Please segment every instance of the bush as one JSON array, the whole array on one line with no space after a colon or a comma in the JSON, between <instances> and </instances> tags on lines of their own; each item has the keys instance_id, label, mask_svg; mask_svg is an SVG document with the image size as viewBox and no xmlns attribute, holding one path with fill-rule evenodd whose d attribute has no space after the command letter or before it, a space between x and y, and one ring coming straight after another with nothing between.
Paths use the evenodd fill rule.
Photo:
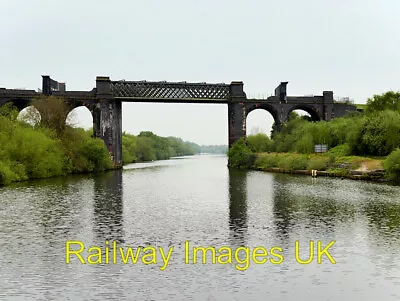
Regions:
<instances>
[{"instance_id":1,"label":"bush","mask_svg":"<svg viewBox=\"0 0 400 301\"><path fill-rule=\"evenodd\" d=\"M249 148L244 142L243 138L241 138L236 142L235 142L229 150L228 153L228 166L241 169L242 168L249 168L253 166L255 160L255 156Z\"/></svg>"},{"instance_id":2,"label":"bush","mask_svg":"<svg viewBox=\"0 0 400 301\"><path fill-rule=\"evenodd\" d=\"M0 185L8 184L15 181L18 181L27 179L27 177L24 171L24 168L19 165L18 164L16 170L13 170L12 165L17 165L10 162L0 161Z\"/></svg>"},{"instance_id":3,"label":"bush","mask_svg":"<svg viewBox=\"0 0 400 301\"><path fill-rule=\"evenodd\" d=\"M274 153L269 153L271 154L264 154L257 156L256 161L255 159L254 165L259 168L271 168L278 167L279 158L278 154Z\"/></svg>"},{"instance_id":4,"label":"bush","mask_svg":"<svg viewBox=\"0 0 400 301\"><path fill-rule=\"evenodd\" d=\"M399 182L400 182L400 149L398 148L389 155L385 160L383 164L388 178L394 181Z\"/></svg>"},{"instance_id":5,"label":"bush","mask_svg":"<svg viewBox=\"0 0 400 301\"><path fill-rule=\"evenodd\" d=\"M329 155L333 155L334 157L338 157L347 156L351 155L351 149L349 145L347 144L342 144L333 148L328 151Z\"/></svg>"},{"instance_id":6,"label":"bush","mask_svg":"<svg viewBox=\"0 0 400 301\"><path fill-rule=\"evenodd\" d=\"M287 155L283 155L279 161L278 163L278 167L286 171L301 170L302 170L306 169L307 165L307 156L305 155L291 154Z\"/></svg>"},{"instance_id":7,"label":"bush","mask_svg":"<svg viewBox=\"0 0 400 301\"><path fill-rule=\"evenodd\" d=\"M11 139L9 138L6 139L0 138L0 142L3 150L1 154L3 159L10 164L9 167L23 179L23 173L30 178L42 178L60 175L64 174L63 165L65 155L61 144L59 140L53 139L50 135L51 131L36 130L29 126L22 125L18 122L14 122L14 126L5 131ZM25 170L23 172L16 170Z\"/></svg>"},{"instance_id":8,"label":"bush","mask_svg":"<svg viewBox=\"0 0 400 301\"><path fill-rule=\"evenodd\" d=\"M112 168L112 162L110 156L107 151L105 146L103 140L96 138L92 138L85 141L82 146L81 153L83 155L86 162L86 170L91 172L92 171L101 171Z\"/></svg>"},{"instance_id":9,"label":"bush","mask_svg":"<svg viewBox=\"0 0 400 301\"><path fill-rule=\"evenodd\" d=\"M364 154L369 155L385 156L389 154L398 147L400 146L400 113L393 111L385 111L377 113L368 116L366 124L362 132L363 132L362 142L363 146Z\"/></svg>"},{"instance_id":10,"label":"bush","mask_svg":"<svg viewBox=\"0 0 400 301\"><path fill-rule=\"evenodd\" d=\"M311 157L308 163L307 170L326 170L328 163L326 159L327 158L319 157Z\"/></svg>"},{"instance_id":11,"label":"bush","mask_svg":"<svg viewBox=\"0 0 400 301\"><path fill-rule=\"evenodd\" d=\"M262 133L259 133L255 135L251 135L247 136L247 144L251 151L256 152L266 152L271 151L273 147L273 143L267 135Z\"/></svg>"}]
</instances>

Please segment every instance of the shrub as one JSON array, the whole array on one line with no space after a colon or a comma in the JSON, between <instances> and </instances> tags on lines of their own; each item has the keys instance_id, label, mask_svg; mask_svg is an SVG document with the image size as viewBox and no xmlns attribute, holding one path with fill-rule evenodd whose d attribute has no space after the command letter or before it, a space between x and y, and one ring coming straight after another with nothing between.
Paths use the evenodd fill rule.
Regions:
<instances>
[{"instance_id":1,"label":"shrub","mask_svg":"<svg viewBox=\"0 0 400 301\"><path fill-rule=\"evenodd\" d=\"M319 157L311 157L308 163L307 170L326 170L328 163L326 159L327 158Z\"/></svg>"},{"instance_id":2,"label":"shrub","mask_svg":"<svg viewBox=\"0 0 400 301\"><path fill-rule=\"evenodd\" d=\"M18 181L27 179L27 177L24 172L23 167L22 169L20 165L16 167L18 169L14 171L12 167L13 164L11 162L1 161L0 162L0 185L8 184L14 181Z\"/></svg>"},{"instance_id":3,"label":"shrub","mask_svg":"<svg viewBox=\"0 0 400 301\"><path fill-rule=\"evenodd\" d=\"M86 168L87 171L102 171L106 169L110 169L112 166L112 162L110 157L102 140L98 138L92 138L85 141L82 146L81 153L83 155L86 162L87 163Z\"/></svg>"},{"instance_id":4,"label":"shrub","mask_svg":"<svg viewBox=\"0 0 400 301\"><path fill-rule=\"evenodd\" d=\"M342 144L333 148L328 151L329 155L333 155L335 157L349 156L351 153L351 149L349 145L347 144Z\"/></svg>"},{"instance_id":5,"label":"shrub","mask_svg":"<svg viewBox=\"0 0 400 301\"><path fill-rule=\"evenodd\" d=\"M228 166L236 168L249 168L253 165L255 160L255 156L249 148L244 142L243 138L241 138L236 142L235 142L229 150L228 153Z\"/></svg>"},{"instance_id":6,"label":"shrub","mask_svg":"<svg viewBox=\"0 0 400 301\"><path fill-rule=\"evenodd\" d=\"M247 136L247 144L251 151L256 152L267 152L272 150L273 144L269 137L265 134L261 133L259 133L255 135L251 135Z\"/></svg>"},{"instance_id":7,"label":"shrub","mask_svg":"<svg viewBox=\"0 0 400 301\"><path fill-rule=\"evenodd\" d=\"M271 168L278 167L279 157L278 155L274 153L269 153L271 154L264 154L257 156L256 161L255 159L254 165L258 168Z\"/></svg>"},{"instance_id":8,"label":"shrub","mask_svg":"<svg viewBox=\"0 0 400 301\"><path fill-rule=\"evenodd\" d=\"M301 170L302 170L306 169L307 165L307 156L305 155L291 154L287 155L283 155L279 161L278 163L278 167L286 171Z\"/></svg>"},{"instance_id":9,"label":"shrub","mask_svg":"<svg viewBox=\"0 0 400 301\"><path fill-rule=\"evenodd\" d=\"M400 182L400 150L399 148L395 150L385 159L385 160L383 164L388 178L397 182Z\"/></svg>"}]
</instances>

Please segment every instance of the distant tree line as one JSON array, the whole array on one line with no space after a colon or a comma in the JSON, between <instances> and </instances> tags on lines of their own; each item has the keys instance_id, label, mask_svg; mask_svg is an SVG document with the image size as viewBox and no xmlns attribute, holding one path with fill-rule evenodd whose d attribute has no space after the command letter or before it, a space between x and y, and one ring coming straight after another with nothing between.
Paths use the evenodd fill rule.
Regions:
<instances>
[{"instance_id":1,"label":"distant tree line","mask_svg":"<svg viewBox=\"0 0 400 301\"><path fill-rule=\"evenodd\" d=\"M178 156L185 156L203 153L226 153L227 149L227 145L215 145L217 146L210 145L204 146L175 137L161 137L149 131L143 131L137 136L124 132L122 136L122 147L123 163L126 164L136 162L159 160L163 160Z\"/></svg>"},{"instance_id":2,"label":"distant tree line","mask_svg":"<svg viewBox=\"0 0 400 301\"><path fill-rule=\"evenodd\" d=\"M228 146L226 145L201 145L200 148L200 153L215 154L226 154L228 150Z\"/></svg>"},{"instance_id":3,"label":"distant tree line","mask_svg":"<svg viewBox=\"0 0 400 301\"><path fill-rule=\"evenodd\" d=\"M161 137L149 131L144 131L136 136L124 132L122 136L122 149L123 163L125 164L135 162L162 160L168 159L172 157L179 156L193 155L197 153L197 145L191 142L184 142L181 138L171 137Z\"/></svg>"}]
</instances>

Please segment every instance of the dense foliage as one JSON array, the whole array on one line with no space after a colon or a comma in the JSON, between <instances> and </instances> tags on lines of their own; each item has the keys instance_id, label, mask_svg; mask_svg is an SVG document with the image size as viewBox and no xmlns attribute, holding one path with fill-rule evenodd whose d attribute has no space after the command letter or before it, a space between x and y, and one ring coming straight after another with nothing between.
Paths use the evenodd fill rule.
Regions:
<instances>
[{"instance_id":1,"label":"dense foliage","mask_svg":"<svg viewBox=\"0 0 400 301\"><path fill-rule=\"evenodd\" d=\"M391 153L386 159L384 162L384 167L387 173L389 178L397 182L400 182L400 149L397 149Z\"/></svg>"},{"instance_id":2,"label":"dense foliage","mask_svg":"<svg viewBox=\"0 0 400 301\"><path fill-rule=\"evenodd\" d=\"M35 126L17 120L18 112L15 108L8 105L0 108L0 145L2 145L0 152L0 184L6 184L15 181L25 180L31 178L42 178L61 175L68 173L81 172L88 172L108 169L112 167L112 162L102 140L98 139L92 138L90 133L81 129L76 129L65 126L52 128L50 124L38 124ZM54 106L54 110L57 111L57 106Z\"/></svg>"},{"instance_id":3,"label":"dense foliage","mask_svg":"<svg viewBox=\"0 0 400 301\"><path fill-rule=\"evenodd\" d=\"M245 143L243 139L241 138L235 143L231 147L228 152L228 165L235 168L247 168L251 167L255 159L255 155Z\"/></svg>"}]
</instances>

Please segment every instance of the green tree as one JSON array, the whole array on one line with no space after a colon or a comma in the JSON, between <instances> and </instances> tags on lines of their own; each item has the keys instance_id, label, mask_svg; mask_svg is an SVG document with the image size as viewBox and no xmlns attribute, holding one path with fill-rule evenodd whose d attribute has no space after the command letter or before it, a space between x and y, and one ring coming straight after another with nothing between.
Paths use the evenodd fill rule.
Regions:
<instances>
[{"instance_id":1,"label":"green tree","mask_svg":"<svg viewBox=\"0 0 400 301\"><path fill-rule=\"evenodd\" d=\"M369 115L362 131L362 139L361 139L363 154L368 155L373 155L384 156L390 154L395 149L400 146L400 113L386 110L384 111Z\"/></svg>"},{"instance_id":2,"label":"green tree","mask_svg":"<svg viewBox=\"0 0 400 301\"><path fill-rule=\"evenodd\" d=\"M38 120L37 110L40 114L40 126L52 129L60 136L67 126L66 123L67 116L71 109L68 105L64 99L54 96L40 96L32 101L28 111L27 118L33 120L34 122ZM37 111L33 109L35 107Z\"/></svg>"},{"instance_id":3,"label":"green tree","mask_svg":"<svg viewBox=\"0 0 400 301\"><path fill-rule=\"evenodd\" d=\"M396 149L385 159L384 163L384 167L388 177L393 180L400 183L400 149Z\"/></svg>"},{"instance_id":4,"label":"green tree","mask_svg":"<svg viewBox=\"0 0 400 301\"><path fill-rule=\"evenodd\" d=\"M385 93L380 95L375 95L367 100L367 104L366 113L370 113L378 111L389 110L400 111L400 92L389 91Z\"/></svg>"},{"instance_id":5,"label":"green tree","mask_svg":"<svg viewBox=\"0 0 400 301\"><path fill-rule=\"evenodd\" d=\"M255 159L255 155L244 142L243 138L241 138L236 142L234 143L228 151L228 166L241 169L244 168L250 168L254 163Z\"/></svg>"},{"instance_id":6,"label":"green tree","mask_svg":"<svg viewBox=\"0 0 400 301\"><path fill-rule=\"evenodd\" d=\"M251 151L256 152L265 152L272 151L273 145L272 141L270 139L267 135L262 133L257 133L259 134L251 135L247 136L247 144Z\"/></svg>"}]
</instances>

